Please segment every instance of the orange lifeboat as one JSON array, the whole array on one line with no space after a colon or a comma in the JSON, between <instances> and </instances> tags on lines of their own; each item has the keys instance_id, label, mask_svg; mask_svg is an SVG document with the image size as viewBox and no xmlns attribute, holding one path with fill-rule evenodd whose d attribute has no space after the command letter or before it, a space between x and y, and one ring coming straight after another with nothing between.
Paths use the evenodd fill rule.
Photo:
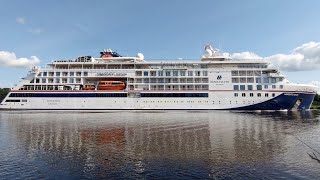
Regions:
<instances>
[{"instance_id":1,"label":"orange lifeboat","mask_svg":"<svg viewBox=\"0 0 320 180\"><path fill-rule=\"evenodd\" d=\"M124 90L126 87L125 83L121 81L100 81L98 87L99 90Z\"/></svg>"},{"instance_id":2,"label":"orange lifeboat","mask_svg":"<svg viewBox=\"0 0 320 180\"><path fill-rule=\"evenodd\" d=\"M83 90L95 90L95 86L93 85L84 85L83 88Z\"/></svg>"}]
</instances>

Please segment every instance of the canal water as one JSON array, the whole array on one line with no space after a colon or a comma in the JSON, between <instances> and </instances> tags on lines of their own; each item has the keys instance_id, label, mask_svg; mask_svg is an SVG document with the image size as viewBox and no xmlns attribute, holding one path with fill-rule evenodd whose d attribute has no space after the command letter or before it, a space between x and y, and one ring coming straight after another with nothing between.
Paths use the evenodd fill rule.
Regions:
<instances>
[{"instance_id":1,"label":"canal water","mask_svg":"<svg viewBox=\"0 0 320 180\"><path fill-rule=\"evenodd\" d=\"M0 179L320 179L320 163L308 155L320 157L320 111L289 112L239 112L217 111L142 111L80 112L58 112L0 111Z\"/></svg>"}]
</instances>

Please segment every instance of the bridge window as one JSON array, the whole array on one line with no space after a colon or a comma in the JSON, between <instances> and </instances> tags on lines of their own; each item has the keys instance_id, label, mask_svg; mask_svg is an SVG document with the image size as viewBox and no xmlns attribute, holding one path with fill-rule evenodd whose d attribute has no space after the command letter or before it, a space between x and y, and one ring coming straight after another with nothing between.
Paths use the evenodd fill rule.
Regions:
<instances>
[{"instance_id":1,"label":"bridge window","mask_svg":"<svg viewBox=\"0 0 320 180\"><path fill-rule=\"evenodd\" d=\"M234 90L239 90L239 85L234 85Z\"/></svg>"},{"instance_id":2,"label":"bridge window","mask_svg":"<svg viewBox=\"0 0 320 180\"><path fill-rule=\"evenodd\" d=\"M240 85L240 90L245 90L245 85Z\"/></svg>"},{"instance_id":3,"label":"bridge window","mask_svg":"<svg viewBox=\"0 0 320 180\"><path fill-rule=\"evenodd\" d=\"M276 89L276 85L272 85L272 89Z\"/></svg>"},{"instance_id":4,"label":"bridge window","mask_svg":"<svg viewBox=\"0 0 320 180\"><path fill-rule=\"evenodd\" d=\"M251 85L246 86L248 87L248 90L253 90L253 86Z\"/></svg>"},{"instance_id":5,"label":"bridge window","mask_svg":"<svg viewBox=\"0 0 320 180\"><path fill-rule=\"evenodd\" d=\"M264 85L264 89L268 89L268 85Z\"/></svg>"},{"instance_id":6,"label":"bridge window","mask_svg":"<svg viewBox=\"0 0 320 180\"><path fill-rule=\"evenodd\" d=\"M279 88L282 89L283 89L283 85L280 85Z\"/></svg>"}]
</instances>

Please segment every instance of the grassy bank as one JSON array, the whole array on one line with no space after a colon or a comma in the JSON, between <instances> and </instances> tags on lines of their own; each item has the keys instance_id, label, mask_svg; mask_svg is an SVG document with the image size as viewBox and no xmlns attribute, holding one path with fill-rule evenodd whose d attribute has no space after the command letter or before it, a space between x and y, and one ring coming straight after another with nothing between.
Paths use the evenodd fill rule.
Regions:
<instances>
[{"instance_id":1,"label":"grassy bank","mask_svg":"<svg viewBox=\"0 0 320 180\"><path fill-rule=\"evenodd\" d=\"M9 88L0 88L0 102L4 99L10 90Z\"/></svg>"}]
</instances>

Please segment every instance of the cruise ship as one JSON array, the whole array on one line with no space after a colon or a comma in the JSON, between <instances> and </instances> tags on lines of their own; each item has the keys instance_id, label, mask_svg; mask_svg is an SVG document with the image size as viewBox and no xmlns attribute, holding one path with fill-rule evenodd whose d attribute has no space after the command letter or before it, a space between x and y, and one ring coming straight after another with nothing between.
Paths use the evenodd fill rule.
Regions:
<instances>
[{"instance_id":1,"label":"cruise ship","mask_svg":"<svg viewBox=\"0 0 320 180\"><path fill-rule=\"evenodd\" d=\"M290 83L285 76L281 75L278 69L270 68L268 62L262 59L258 60L233 59L228 55L211 46L207 45L202 56L199 60L174 60L152 61L145 60L143 54L139 53L132 57L124 57L110 49L106 49L100 53L100 57L83 56L72 60L59 60L53 61L42 68L36 66L14 87L0 105L0 109L25 110L309 110L317 90L315 86L303 84Z\"/></svg>"}]
</instances>

